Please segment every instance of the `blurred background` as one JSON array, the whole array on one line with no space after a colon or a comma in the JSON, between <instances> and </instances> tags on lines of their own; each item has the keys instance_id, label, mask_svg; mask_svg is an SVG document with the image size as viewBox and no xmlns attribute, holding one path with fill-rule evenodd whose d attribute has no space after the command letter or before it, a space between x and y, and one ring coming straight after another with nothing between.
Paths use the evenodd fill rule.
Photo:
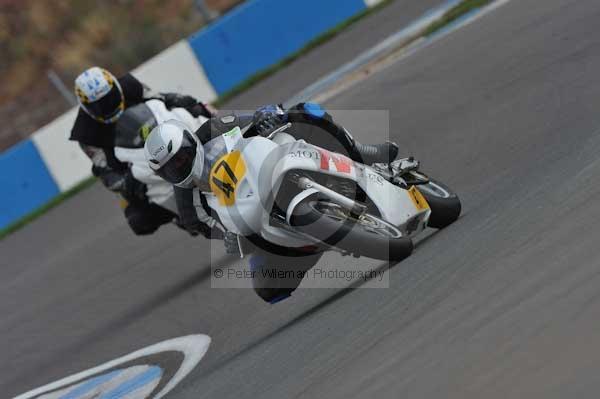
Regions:
<instances>
[{"instance_id":1,"label":"blurred background","mask_svg":"<svg viewBox=\"0 0 600 399\"><path fill-rule=\"evenodd\" d=\"M75 142L68 140L77 111L73 90L74 77L94 64L106 68L118 76L130 71L140 80L156 91L185 93L207 102L221 100L244 88L276 66L322 37L327 38L376 6L380 0L247 0L102 0L0 0L0 122L0 170L0 184L4 195L0 196L0 236L24 223L57 201L91 182L90 161ZM330 57L327 51L329 61L320 69L311 68L304 81L288 91L290 96L344 61L338 57ZM353 41L351 48L344 52L348 58L367 47L368 43L356 48ZM388 31L395 29L397 19L393 18ZM256 98L251 104L260 103Z\"/></svg>"},{"instance_id":2,"label":"blurred background","mask_svg":"<svg viewBox=\"0 0 600 399\"><path fill-rule=\"evenodd\" d=\"M93 65L103 66L118 75L127 72L182 38L190 34L244 0L0 0L0 118L0 151L20 141L70 108L69 98L74 78L84 69Z\"/></svg>"}]
</instances>

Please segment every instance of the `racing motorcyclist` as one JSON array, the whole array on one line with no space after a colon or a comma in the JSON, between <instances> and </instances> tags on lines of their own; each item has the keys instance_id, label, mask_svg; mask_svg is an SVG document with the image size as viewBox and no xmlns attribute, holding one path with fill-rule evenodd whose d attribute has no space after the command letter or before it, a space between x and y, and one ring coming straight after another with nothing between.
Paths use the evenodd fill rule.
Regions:
<instances>
[{"instance_id":1,"label":"racing motorcyclist","mask_svg":"<svg viewBox=\"0 0 600 399\"><path fill-rule=\"evenodd\" d=\"M380 162L387 163L396 158L399 149L395 143L387 142L376 145L365 145L358 142L350 135L346 129L334 122L332 117L319 105L314 103L301 103L285 111L278 105L271 105L260 108L252 115L238 115L234 113L214 117L200 127L195 133L189 132L184 136L183 127L177 123L165 129L165 134L172 135L173 143L180 143L171 148L158 159L155 153L160 148L159 129L155 128L146 141L146 154L150 166L157 174L178 187L177 194L181 221L184 227L190 229L197 228L198 220L193 212L185 212L186 205L194 202L193 187L199 187L208 192L207 172L211 169L211 163L220 157L225 149L224 139L220 136L238 126L243 130L251 127L252 131L245 135L265 135L288 122L292 125L286 132L297 138L348 156L352 159L365 164ZM195 205L201 212L203 208L210 214L203 195L195 194ZM203 152L196 151L196 141L203 145ZM197 159L190 158L192 151Z\"/></svg>"},{"instance_id":2,"label":"racing motorcyclist","mask_svg":"<svg viewBox=\"0 0 600 399\"><path fill-rule=\"evenodd\" d=\"M117 78L107 70L99 67L92 67L80 74L75 81L75 92L80 108L71 132L70 140L77 141L82 149L92 162L92 172L109 190L119 193L126 201L125 215L132 230L138 235L150 234L157 230L160 226L173 220L173 214L147 200L145 195L146 189L145 185L134 178L127 164L119 161L114 154L116 122L126 109L151 99L158 99L164 102L168 109L178 107L187 109L194 117L201 115L211 117L212 113L209 107L197 101L190 96L173 93L155 93L130 74Z\"/></svg>"},{"instance_id":3,"label":"racing motorcyclist","mask_svg":"<svg viewBox=\"0 0 600 399\"><path fill-rule=\"evenodd\" d=\"M148 137L145 146L146 157L150 166L157 174L194 198L195 206L203 208L210 214L206 201L201 193L209 190L208 174L214 162L227 152L225 133L239 127L246 136L258 135L265 136L287 123L291 124L286 133L326 149L347 155L353 160L367 164L378 163L388 163L395 159L398 153L398 146L394 143L388 142L376 145L364 145L359 143L341 126L335 123L332 118L320 105L312 103L301 103L285 111L281 106L273 105L262 107L252 115L226 114L211 118L209 122L204 123L196 132L191 132L183 125L170 121L156 127ZM291 254L289 250L283 253L267 246L256 248L250 261L252 269L289 267L301 271L307 270L319 260L320 254L305 256L298 254ZM301 279L286 282L282 285L280 280L268 279L253 279L255 290L261 298L270 303L274 303L289 296L300 283ZM225 238L226 248L235 242L227 234ZM183 219L183 225L194 222Z\"/></svg>"}]
</instances>

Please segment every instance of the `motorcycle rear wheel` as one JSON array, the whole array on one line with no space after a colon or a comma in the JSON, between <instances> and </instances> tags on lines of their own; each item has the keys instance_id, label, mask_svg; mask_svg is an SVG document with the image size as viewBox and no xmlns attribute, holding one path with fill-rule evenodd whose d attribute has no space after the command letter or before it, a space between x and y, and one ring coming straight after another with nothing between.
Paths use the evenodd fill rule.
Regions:
<instances>
[{"instance_id":1,"label":"motorcycle rear wheel","mask_svg":"<svg viewBox=\"0 0 600 399\"><path fill-rule=\"evenodd\" d=\"M349 212L337 204L325 199L320 199L310 196L295 207L291 220L291 224L300 231L313 237L327 244L349 252L355 255L368 257L383 260L399 261L407 257L412 253L413 247L412 240L408 237L403 236L401 231L396 227L373 215L367 213L358 218L352 217Z\"/></svg>"}]
</instances>

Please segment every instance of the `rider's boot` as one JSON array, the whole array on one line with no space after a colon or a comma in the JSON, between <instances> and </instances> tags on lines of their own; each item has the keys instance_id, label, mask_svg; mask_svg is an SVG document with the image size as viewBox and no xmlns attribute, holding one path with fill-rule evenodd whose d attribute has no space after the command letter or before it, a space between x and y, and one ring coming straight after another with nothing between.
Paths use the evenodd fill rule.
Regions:
<instances>
[{"instance_id":1,"label":"rider's boot","mask_svg":"<svg viewBox=\"0 0 600 399\"><path fill-rule=\"evenodd\" d=\"M341 142L345 143L345 147L349 149L349 155L353 160L367 165L371 165L375 163L390 163L395 160L399 152L399 148L396 143L389 141L378 144L362 144L357 140L343 127L339 125L336 125L338 131L336 135Z\"/></svg>"},{"instance_id":2,"label":"rider's boot","mask_svg":"<svg viewBox=\"0 0 600 399\"><path fill-rule=\"evenodd\" d=\"M373 145L362 144L355 140L353 140L353 146L360 157L360 159L353 159L368 165L376 163L390 163L395 160L399 152L399 148L397 144L393 142L387 141L385 143Z\"/></svg>"}]
</instances>

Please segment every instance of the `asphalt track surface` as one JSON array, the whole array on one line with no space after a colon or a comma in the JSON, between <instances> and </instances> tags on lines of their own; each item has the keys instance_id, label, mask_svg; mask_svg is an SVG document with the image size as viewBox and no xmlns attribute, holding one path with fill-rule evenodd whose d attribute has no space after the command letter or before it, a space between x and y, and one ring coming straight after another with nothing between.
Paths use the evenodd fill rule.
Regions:
<instances>
[{"instance_id":1,"label":"asphalt track surface","mask_svg":"<svg viewBox=\"0 0 600 399\"><path fill-rule=\"evenodd\" d=\"M96 185L0 243L2 269L0 283L1 393L7 397L167 338L201 332L214 338L208 354L172 395L177 398L227 397L350 397L597 398L600 385L597 370L600 365L600 248L598 244L600 211L597 199L600 192L600 24L600 3L593 0L514 0L493 13L413 54L331 100L328 106L335 109L390 109L392 137L409 153L422 160L425 169L460 192L465 211L460 221L420 242L413 256L389 270L390 289L360 289L357 281L339 289L299 290L290 299L272 307L262 303L251 290L211 290L206 243L185 237L170 226L151 238L132 238L109 194ZM348 118L344 121L360 138L379 137L386 127ZM225 262L216 243L212 249L213 262Z\"/></svg>"}]
</instances>

